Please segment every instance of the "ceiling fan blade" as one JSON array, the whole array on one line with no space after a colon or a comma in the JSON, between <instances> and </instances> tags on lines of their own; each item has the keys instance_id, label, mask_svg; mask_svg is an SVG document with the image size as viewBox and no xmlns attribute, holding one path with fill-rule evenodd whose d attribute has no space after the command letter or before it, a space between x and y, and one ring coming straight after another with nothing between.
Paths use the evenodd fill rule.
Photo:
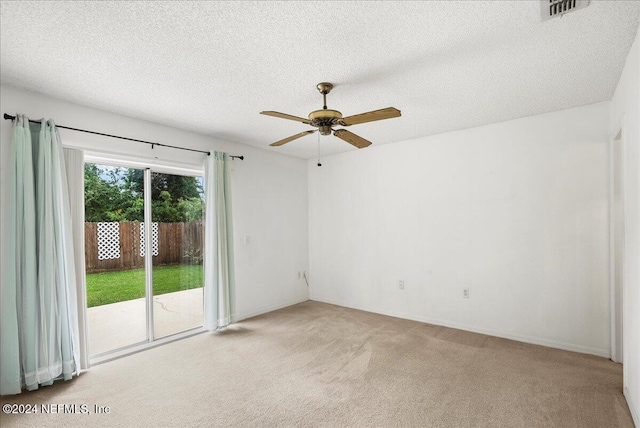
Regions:
<instances>
[{"instance_id":1,"label":"ceiling fan blade","mask_svg":"<svg viewBox=\"0 0 640 428\"><path fill-rule=\"evenodd\" d=\"M358 148L365 148L372 144L371 142L347 130L340 129L338 130L334 130L334 135L339 138Z\"/></svg>"},{"instance_id":2,"label":"ceiling fan blade","mask_svg":"<svg viewBox=\"0 0 640 428\"><path fill-rule=\"evenodd\" d=\"M392 107L388 107L383 109L372 111L343 118L340 122L343 126L347 126L375 121L397 117L401 117L401 112L397 109Z\"/></svg>"},{"instance_id":3,"label":"ceiling fan blade","mask_svg":"<svg viewBox=\"0 0 640 428\"><path fill-rule=\"evenodd\" d=\"M294 135L278 141L271 144L269 145L274 147L283 145L289 142L302 137L313 133L317 131L315 130L309 130Z\"/></svg>"},{"instance_id":4,"label":"ceiling fan blade","mask_svg":"<svg viewBox=\"0 0 640 428\"><path fill-rule=\"evenodd\" d=\"M310 120L303 118L278 112L272 111L263 111L259 113L261 114L275 117L292 120L300 122L307 124L311 124Z\"/></svg>"}]
</instances>

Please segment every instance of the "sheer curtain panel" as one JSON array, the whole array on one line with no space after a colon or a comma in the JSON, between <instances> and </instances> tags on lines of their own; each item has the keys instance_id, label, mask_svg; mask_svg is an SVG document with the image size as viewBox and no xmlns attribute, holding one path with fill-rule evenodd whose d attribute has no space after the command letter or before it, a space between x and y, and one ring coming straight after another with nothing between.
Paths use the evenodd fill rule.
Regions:
<instances>
[{"instance_id":1,"label":"sheer curtain panel","mask_svg":"<svg viewBox=\"0 0 640 428\"><path fill-rule=\"evenodd\" d=\"M33 390L42 385L49 385L58 379L69 379L80 370L78 314L76 291L76 273L66 171L61 142L53 121L42 120L40 124L30 124L27 117L18 115L14 121L10 153L10 177L7 215L9 223L7 241L7 257L2 285L2 309L0 331L0 393L4 395L20 393L22 389Z\"/></svg>"},{"instance_id":2,"label":"sheer curtain panel","mask_svg":"<svg viewBox=\"0 0 640 428\"><path fill-rule=\"evenodd\" d=\"M231 200L230 165L231 161L228 153L214 152L205 161L205 244L204 263L205 267L204 300L204 327L211 331L225 327L235 321L234 286L235 288L234 271L233 234Z\"/></svg>"},{"instance_id":3,"label":"sheer curtain panel","mask_svg":"<svg viewBox=\"0 0 640 428\"><path fill-rule=\"evenodd\" d=\"M78 325L80 330L79 339L80 370L89 369L89 362L86 320L86 278L84 233L85 213L84 184L84 153L81 149L65 148L63 150L67 176L71 224L73 237L73 247L74 251L76 280Z\"/></svg>"}]
</instances>

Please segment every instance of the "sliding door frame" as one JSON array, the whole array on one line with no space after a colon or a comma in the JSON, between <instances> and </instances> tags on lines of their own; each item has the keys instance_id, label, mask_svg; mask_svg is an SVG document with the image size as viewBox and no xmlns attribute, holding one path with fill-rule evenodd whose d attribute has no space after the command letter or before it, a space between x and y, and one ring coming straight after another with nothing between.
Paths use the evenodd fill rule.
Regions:
<instances>
[{"instance_id":1,"label":"sliding door frame","mask_svg":"<svg viewBox=\"0 0 640 428\"><path fill-rule=\"evenodd\" d=\"M147 341L152 342L154 337L153 284L153 266L152 235L152 213L151 206L152 202L151 195L151 169L147 167L144 171L144 232L145 258L144 260L145 268L145 282L147 333Z\"/></svg>"},{"instance_id":2,"label":"sliding door frame","mask_svg":"<svg viewBox=\"0 0 640 428\"><path fill-rule=\"evenodd\" d=\"M183 176L204 177L204 168L192 166L171 166L163 164L157 164L151 160L143 158L129 157L124 159L119 156L113 157L107 153L93 152L85 152L84 163L91 163L108 166L141 169L144 171L144 244L146 249L144 263L145 267L146 313L147 339L143 341L95 355L88 355L89 361L89 367L106 362L191 336L206 332L202 326L193 328L156 339L154 335L153 300L153 256L152 247L151 174L155 172ZM87 307L85 303L82 329L87 332Z\"/></svg>"}]
</instances>

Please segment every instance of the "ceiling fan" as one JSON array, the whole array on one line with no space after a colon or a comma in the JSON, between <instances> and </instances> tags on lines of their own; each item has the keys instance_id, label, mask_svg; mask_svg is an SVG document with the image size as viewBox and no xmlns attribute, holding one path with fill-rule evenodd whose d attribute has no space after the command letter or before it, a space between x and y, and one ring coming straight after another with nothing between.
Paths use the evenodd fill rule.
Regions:
<instances>
[{"instance_id":1,"label":"ceiling fan","mask_svg":"<svg viewBox=\"0 0 640 428\"><path fill-rule=\"evenodd\" d=\"M338 110L327 109L326 96L333 88L333 84L326 82L322 82L317 85L317 89L323 96L323 109L314 111L309 114L307 119L300 117L273 111L262 111L260 114L297 121L318 128L321 135L329 135L333 132L335 136L358 148L365 148L373 143L345 129L340 129L334 130L333 126L348 126L375 121L402 116L400 110L390 107L382 109L345 117ZM316 132L316 130L308 130L302 132L270 144L270 146L280 146L309 134Z\"/></svg>"}]
</instances>

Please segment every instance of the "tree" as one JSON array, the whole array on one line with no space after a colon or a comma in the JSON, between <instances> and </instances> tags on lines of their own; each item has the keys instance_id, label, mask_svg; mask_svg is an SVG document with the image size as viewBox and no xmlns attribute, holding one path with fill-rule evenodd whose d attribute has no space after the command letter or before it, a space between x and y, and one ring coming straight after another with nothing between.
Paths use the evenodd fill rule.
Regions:
<instances>
[{"instance_id":1,"label":"tree","mask_svg":"<svg viewBox=\"0 0 640 428\"><path fill-rule=\"evenodd\" d=\"M185 222L189 222L198 221L202 219L204 214L204 205L203 200L199 197L192 197L194 198L180 199L178 202L178 209L183 213L183 217Z\"/></svg>"},{"instance_id":2,"label":"tree","mask_svg":"<svg viewBox=\"0 0 640 428\"><path fill-rule=\"evenodd\" d=\"M123 211L127 208L128 199L122 190L120 184L122 177L122 173L114 168L107 168L93 164L86 163L84 172L85 184L85 220L92 222L115 221L121 221Z\"/></svg>"},{"instance_id":3,"label":"tree","mask_svg":"<svg viewBox=\"0 0 640 428\"><path fill-rule=\"evenodd\" d=\"M86 221L144 221L144 174L143 170L111 167L93 164L85 164L85 215ZM203 191L201 179L194 177L187 177L153 172L151 182L152 220L160 222L188 222L201 220L203 213Z\"/></svg>"},{"instance_id":4,"label":"tree","mask_svg":"<svg viewBox=\"0 0 640 428\"><path fill-rule=\"evenodd\" d=\"M193 198L202 198L203 194L203 189L200 180L195 177L180 176L154 172L151 176L151 197L153 201L162 200L161 192L166 191L170 193L175 200ZM141 194L143 193L144 183L144 171L139 169L129 169L125 180L132 190Z\"/></svg>"}]
</instances>

